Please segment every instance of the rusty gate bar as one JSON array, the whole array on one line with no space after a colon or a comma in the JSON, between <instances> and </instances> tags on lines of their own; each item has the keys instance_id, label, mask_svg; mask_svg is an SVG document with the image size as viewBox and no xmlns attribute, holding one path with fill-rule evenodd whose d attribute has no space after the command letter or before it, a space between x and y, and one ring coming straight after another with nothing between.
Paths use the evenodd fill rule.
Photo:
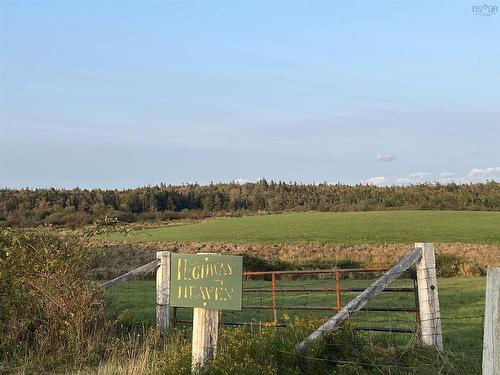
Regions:
<instances>
[{"instance_id":1,"label":"rusty gate bar","mask_svg":"<svg viewBox=\"0 0 500 375\"><path fill-rule=\"evenodd\" d=\"M362 292L367 288L356 288L358 287L350 288L296 288L276 287L276 292L334 292L338 291L345 292ZM413 292L416 290L413 288L387 288L382 291L385 292ZM274 290L271 288L243 288L242 291L245 292L271 292Z\"/></svg>"},{"instance_id":2,"label":"rusty gate bar","mask_svg":"<svg viewBox=\"0 0 500 375\"><path fill-rule=\"evenodd\" d=\"M251 271L243 272L243 276L262 276L275 274L278 275L298 274L296 275L307 274L313 274L330 273L332 274L336 272L345 273L374 273L385 272L389 270L387 268L381 269L371 269L353 268L349 269L349 268L344 269L334 268L335 269L313 270L304 270L282 271Z\"/></svg>"},{"instance_id":3,"label":"rusty gate bar","mask_svg":"<svg viewBox=\"0 0 500 375\"><path fill-rule=\"evenodd\" d=\"M335 269L313 270L277 271L257 271L243 272L243 276L246 280L250 277L266 276L271 278L271 287L254 287L241 289L245 293L257 293L266 292L271 293L272 300L270 305L266 305L252 306L253 305L242 306L242 311L263 310L272 310L272 321L262 321L256 322L252 321L244 322L227 321L220 324L237 326L241 325L246 326L259 326L286 327L287 323L279 322L277 311L282 310L325 311L340 311L342 308L342 292L362 292L367 288L361 287L341 287L341 273L379 273L386 272L388 269L375 268L371 269L349 268L344 269L334 268ZM415 275L413 275L413 288L397 287L384 288L383 292L395 293L400 292L410 292L415 294L415 307L383 307L371 306L361 309L362 311L383 312L408 312L415 313L416 317L416 328L368 327L359 326L354 329L363 330L385 332L415 333L419 331L420 318L418 302L418 293ZM336 296L336 306L277 305L276 292L285 293L310 292L335 292ZM315 288L289 287L278 287L277 282L277 278L282 275L314 275L317 274L334 274L335 280L335 287ZM177 323L191 324L192 320L181 320L177 319L177 309L174 307L172 319L174 324Z\"/></svg>"},{"instance_id":4,"label":"rusty gate bar","mask_svg":"<svg viewBox=\"0 0 500 375\"><path fill-rule=\"evenodd\" d=\"M276 309L283 310L320 310L337 311L341 310L336 306L310 306L300 305L296 306L290 305L284 306L277 306ZM361 309L361 311L384 312L417 312L417 309L413 307L366 307ZM271 310L275 308L271 305L272 306L260 305L256 305L252 306L243 306L242 309L243 311L248 310Z\"/></svg>"}]
</instances>

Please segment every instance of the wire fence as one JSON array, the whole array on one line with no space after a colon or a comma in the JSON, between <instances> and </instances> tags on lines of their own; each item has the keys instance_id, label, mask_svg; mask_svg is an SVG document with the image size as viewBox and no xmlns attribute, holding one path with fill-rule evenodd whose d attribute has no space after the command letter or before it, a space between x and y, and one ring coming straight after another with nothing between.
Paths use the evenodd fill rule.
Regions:
<instances>
[{"instance_id":1,"label":"wire fence","mask_svg":"<svg viewBox=\"0 0 500 375\"><path fill-rule=\"evenodd\" d=\"M297 315L301 316L308 315L319 317L329 316L339 311L360 292L364 291L369 284L387 269L333 269L330 270L249 272L244 273L243 290L244 302L241 312L224 311L222 321L226 324L256 324L280 326L286 326L290 316ZM385 299L382 305L370 305L363 309L368 312L390 312L413 313L413 325L417 324L415 298L416 288L413 280L406 280L397 287L386 288L384 292L392 294L401 293L413 296L406 302L406 306L391 304L390 300ZM371 329L407 332L414 332L416 328L377 327L360 327L360 329Z\"/></svg>"},{"instance_id":2,"label":"wire fence","mask_svg":"<svg viewBox=\"0 0 500 375\"><path fill-rule=\"evenodd\" d=\"M406 258L390 269L347 269L243 272L243 305L241 311L221 311L220 323L227 326L243 325L262 330L266 327L285 327L293 323L296 316L319 323L320 327L313 333L330 330L330 322L347 317L356 329L365 331L372 343L387 343L387 349L411 347L414 343L422 342L442 348L442 341L437 345L437 338L441 339L441 322L446 336L444 357L447 361L450 355L456 357L462 356L472 363L480 364L483 350L484 300L483 294L461 281L463 290L455 289L454 296L449 292L455 287L444 279L439 279L439 284L444 281L446 286L443 300L440 286L439 301L434 267L421 269L422 262L408 269L408 261L414 261L414 252ZM120 311L132 322L155 323L155 284L148 276L132 274L127 282L113 290L115 311ZM361 355L360 360L352 361L327 356L301 355L304 359L323 362L375 366L382 373L392 373L390 367L404 371L422 370L422 366L415 367L376 361L363 363L364 359L371 360ZM192 308L171 308L172 323L183 326L190 323L193 315ZM297 356L296 352L282 350L280 354ZM419 306L432 306L432 314L424 308ZM330 318L342 310L338 317ZM428 366L433 364L430 356Z\"/></svg>"},{"instance_id":3,"label":"wire fence","mask_svg":"<svg viewBox=\"0 0 500 375\"><path fill-rule=\"evenodd\" d=\"M296 317L311 317L325 320L333 315L371 284L385 269L336 269L332 270L257 272L246 272L243 279L243 311L222 311L221 323L225 325L242 325L256 328L269 326L285 327ZM404 344L419 334L419 325L427 320L420 318L418 311L418 295L414 271L404 273L403 278L396 280L362 310L350 317L357 329L370 331L379 341L400 344ZM121 315L126 323L155 324L155 285L151 271L149 276L143 274L134 276L128 281L112 289L112 309ZM471 332L477 342L477 332L482 332L483 323L483 314L473 314L441 308L441 319L448 330L452 327L465 333L465 340L473 340L469 337ZM192 319L192 308L171 308L171 316L174 324L190 324ZM465 350L480 352L482 348ZM467 310L466 301L463 310Z\"/></svg>"}]
</instances>

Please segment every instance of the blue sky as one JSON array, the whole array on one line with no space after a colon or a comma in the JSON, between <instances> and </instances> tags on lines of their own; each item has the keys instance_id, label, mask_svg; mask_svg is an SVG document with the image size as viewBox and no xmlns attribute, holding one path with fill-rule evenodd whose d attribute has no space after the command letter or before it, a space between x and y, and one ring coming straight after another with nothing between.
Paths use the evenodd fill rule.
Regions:
<instances>
[{"instance_id":1,"label":"blue sky","mask_svg":"<svg viewBox=\"0 0 500 375\"><path fill-rule=\"evenodd\" d=\"M402 184L430 181L471 181L500 180L500 13L486 17L472 14L472 2L429 2L189 1L0 1L0 187L88 187L125 188L150 184L268 179L307 182Z\"/></svg>"}]
</instances>

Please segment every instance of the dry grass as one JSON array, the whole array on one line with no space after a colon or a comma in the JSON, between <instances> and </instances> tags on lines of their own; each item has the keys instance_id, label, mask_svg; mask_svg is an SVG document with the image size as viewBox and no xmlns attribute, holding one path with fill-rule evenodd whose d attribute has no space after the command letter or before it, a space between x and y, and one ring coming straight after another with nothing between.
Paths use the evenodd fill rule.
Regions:
<instances>
[{"instance_id":1,"label":"dry grass","mask_svg":"<svg viewBox=\"0 0 500 375\"><path fill-rule=\"evenodd\" d=\"M367 267L387 267L392 265L408 253L411 246L404 244L364 245L309 244L279 244L275 245L265 244L199 243L169 243L161 242L133 244L107 241L95 245L106 248L106 255L100 268L100 277L107 278L118 275L146 263L155 258L155 251L165 250L184 253L213 252L224 254L242 255L244 254L266 260L273 264L285 263L294 265L335 264L341 263L347 259ZM477 245L456 243L452 244L445 243L443 244L435 244L437 254L452 254L464 258L472 264L476 263L484 268L489 266L500 265L500 244ZM467 269L461 276L467 276Z\"/></svg>"}]
</instances>

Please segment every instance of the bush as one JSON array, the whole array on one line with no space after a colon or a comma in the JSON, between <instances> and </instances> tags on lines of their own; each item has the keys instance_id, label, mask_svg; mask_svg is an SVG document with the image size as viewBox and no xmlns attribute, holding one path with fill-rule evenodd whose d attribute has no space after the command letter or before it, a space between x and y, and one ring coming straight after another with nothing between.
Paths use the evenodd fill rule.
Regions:
<instances>
[{"instance_id":1,"label":"bush","mask_svg":"<svg viewBox=\"0 0 500 375\"><path fill-rule=\"evenodd\" d=\"M224 375L228 374L251 375L302 374L298 365L305 360L295 355L295 345L319 325L321 321L316 318L295 318L287 328L279 329L271 327L265 327L255 330L244 327L225 327L220 331L216 358L206 371L200 371L201 375ZM156 357L160 359L155 374L167 374L186 375L191 374L190 360L191 354L190 331L184 337L176 336L176 341L168 343L163 349L163 354ZM310 367L316 367L313 362ZM344 332L344 328L338 332ZM307 375L314 372L306 372ZM350 330L350 326L345 328Z\"/></svg>"},{"instance_id":2,"label":"bush","mask_svg":"<svg viewBox=\"0 0 500 375\"><path fill-rule=\"evenodd\" d=\"M484 276L486 273L484 269L478 264L461 256L453 254L436 254L435 261L436 259L436 271L438 277L445 277L468 276Z\"/></svg>"},{"instance_id":3,"label":"bush","mask_svg":"<svg viewBox=\"0 0 500 375\"><path fill-rule=\"evenodd\" d=\"M245 272L249 271L258 272L264 272L282 270L287 269L291 269L289 264L280 260L276 259L269 259L248 254L245 253L240 255L243 257L243 271Z\"/></svg>"},{"instance_id":4,"label":"bush","mask_svg":"<svg viewBox=\"0 0 500 375\"><path fill-rule=\"evenodd\" d=\"M357 331L351 323L347 322L335 332L325 336L323 340L312 346L304 356L297 355L295 349L297 344L321 324L321 320L316 318L297 317L290 321L288 327L280 329L269 327L253 330L246 327L231 328L225 327L220 331L216 358L205 371L200 372L200 375L226 375L230 374L247 375L309 375L332 374L344 375L375 374L448 374L453 375L476 373L481 363L470 361L466 364L460 356L437 352L431 348L426 348L413 344L403 347L387 347L376 344L372 341L369 334ZM191 348L189 331L185 331L184 335L174 332L159 354L154 356L157 362L152 373L160 375L168 374L185 375L191 374L190 365Z\"/></svg>"},{"instance_id":5,"label":"bush","mask_svg":"<svg viewBox=\"0 0 500 375\"><path fill-rule=\"evenodd\" d=\"M98 345L106 340L100 340L112 326L105 317L108 302L101 286L91 280L89 270L95 252L82 241L73 235L59 234L48 228L25 231L0 230L0 330L0 360L14 361L14 358L21 357L33 352L44 357L44 365L76 358L82 361L88 360L99 351Z\"/></svg>"}]
</instances>

